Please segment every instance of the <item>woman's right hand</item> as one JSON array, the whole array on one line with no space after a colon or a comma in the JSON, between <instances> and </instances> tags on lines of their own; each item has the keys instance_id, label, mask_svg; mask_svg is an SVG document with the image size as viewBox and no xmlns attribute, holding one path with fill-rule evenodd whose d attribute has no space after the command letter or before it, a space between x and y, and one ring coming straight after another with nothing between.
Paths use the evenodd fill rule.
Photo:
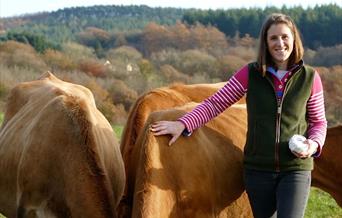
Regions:
<instances>
[{"instance_id":1,"label":"woman's right hand","mask_svg":"<svg viewBox=\"0 0 342 218\"><path fill-rule=\"evenodd\" d=\"M169 146L171 146L178 138L182 133L185 128L185 126L182 122L178 121L160 121L153 123L151 127L151 131L155 133L153 134L156 136L169 134L173 136L169 142Z\"/></svg>"}]
</instances>

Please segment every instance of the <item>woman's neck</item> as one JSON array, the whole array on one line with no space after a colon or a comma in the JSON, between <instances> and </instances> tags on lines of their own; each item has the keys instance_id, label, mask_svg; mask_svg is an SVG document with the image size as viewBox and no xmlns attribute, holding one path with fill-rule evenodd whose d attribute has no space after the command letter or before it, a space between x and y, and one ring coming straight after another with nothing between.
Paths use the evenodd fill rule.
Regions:
<instances>
[{"instance_id":1,"label":"woman's neck","mask_svg":"<svg viewBox=\"0 0 342 218\"><path fill-rule=\"evenodd\" d=\"M287 70L287 67L288 61L283 61L285 62L275 62L275 64L278 70Z\"/></svg>"}]
</instances>

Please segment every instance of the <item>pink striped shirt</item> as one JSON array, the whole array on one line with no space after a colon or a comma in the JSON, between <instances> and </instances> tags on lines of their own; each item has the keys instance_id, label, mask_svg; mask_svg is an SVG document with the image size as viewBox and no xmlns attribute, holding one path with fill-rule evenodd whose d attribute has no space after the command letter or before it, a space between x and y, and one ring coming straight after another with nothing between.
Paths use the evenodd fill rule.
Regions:
<instances>
[{"instance_id":1,"label":"pink striped shirt","mask_svg":"<svg viewBox=\"0 0 342 218\"><path fill-rule=\"evenodd\" d=\"M223 87L210 97L206 99L192 111L186 114L179 119L185 126L188 131L191 132L195 129L203 125L221 113L242 98L246 94L248 86L248 66L246 65L234 74ZM325 114L323 92L323 88L319 74L315 72L314 80L311 92L311 95L307 103L308 128L307 135L308 138L318 143L319 146L315 156L319 156L325 140L327 125ZM272 75L274 79L274 84L277 90L275 91L284 91L285 85L284 85L293 74L290 70L280 81L276 76Z\"/></svg>"}]
</instances>

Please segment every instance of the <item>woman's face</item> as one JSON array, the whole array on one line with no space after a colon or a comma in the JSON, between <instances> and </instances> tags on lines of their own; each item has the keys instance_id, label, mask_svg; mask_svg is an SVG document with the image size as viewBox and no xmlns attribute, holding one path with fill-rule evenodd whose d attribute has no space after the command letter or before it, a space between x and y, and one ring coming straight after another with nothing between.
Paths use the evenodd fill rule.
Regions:
<instances>
[{"instance_id":1,"label":"woman's face","mask_svg":"<svg viewBox=\"0 0 342 218\"><path fill-rule=\"evenodd\" d=\"M268 50L272 57L273 61L277 66L279 69L286 70L287 66L288 60L293 50L294 38L292 33L290 29L286 24L280 23L279 24L275 24L271 25L267 32L267 44Z\"/></svg>"}]
</instances>

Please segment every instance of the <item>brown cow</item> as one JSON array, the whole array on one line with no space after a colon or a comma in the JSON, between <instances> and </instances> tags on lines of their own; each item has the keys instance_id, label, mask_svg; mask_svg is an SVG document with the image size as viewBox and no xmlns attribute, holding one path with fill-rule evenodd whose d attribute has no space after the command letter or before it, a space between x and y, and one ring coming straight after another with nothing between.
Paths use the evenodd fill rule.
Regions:
<instances>
[{"instance_id":1,"label":"brown cow","mask_svg":"<svg viewBox=\"0 0 342 218\"><path fill-rule=\"evenodd\" d=\"M3 124L0 130L0 212L9 217L96 217L101 218L116 217L116 207L123 193L125 180L123 163L118 144L110 125L103 115L97 110L92 93L84 87L61 81L48 72L39 80L20 84L12 90L9 98Z\"/></svg>"},{"instance_id":2,"label":"brown cow","mask_svg":"<svg viewBox=\"0 0 342 218\"><path fill-rule=\"evenodd\" d=\"M336 201L341 208L342 206L342 163L341 159L342 155L342 126L338 126L336 127L328 128L327 132L327 136L326 140L321 156L315 159L315 163L314 170L312 174L312 185L317 187L329 193Z\"/></svg>"},{"instance_id":3,"label":"brown cow","mask_svg":"<svg viewBox=\"0 0 342 218\"><path fill-rule=\"evenodd\" d=\"M246 110L234 106L194 132L191 137L182 137L171 147L167 146L169 140L168 136L155 137L148 127L157 120L175 120L185 112L182 108L173 110L152 113L145 125L143 132L139 137L133 151L131 165L136 168L135 172L130 172L129 178L133 180L128 182L128 193L133 195L133 204L132 217L178 217L251 217L252 215L248 199L243 187L242 168L243 152L246 130ZM193 108L192 104L184 108L187 112Z\"/></svg>"},{"instance_id":4,"label":"brown cow","mask_svg":"<svg viewBox=\"0 0 342 218\"><path fill-rule=\"evenodd\" d=\"M137 139L142 130L145 123L150 113L155 111L172 108L183 105L190 102L200 102L211 95L224 85L226 83L218 83L214 84L206 84L184 85L179 84L168 87L159 88L151 91L139 97L133 106L124 129L121 141L121 151L124 160L126 175L129 175L132 170L134 170L134 167L130 165L132 153ZM131 205L133 199L128 199L126 194L125 194L120 207L120 214L125 214L132 209L124 207ZM243 99L240 103L245 103ZM127 178L127 182L131 179ZM126 217L130 215L122 215ZM126 189L125 193L128 193Z\"/></svg>"}]
</instances>

